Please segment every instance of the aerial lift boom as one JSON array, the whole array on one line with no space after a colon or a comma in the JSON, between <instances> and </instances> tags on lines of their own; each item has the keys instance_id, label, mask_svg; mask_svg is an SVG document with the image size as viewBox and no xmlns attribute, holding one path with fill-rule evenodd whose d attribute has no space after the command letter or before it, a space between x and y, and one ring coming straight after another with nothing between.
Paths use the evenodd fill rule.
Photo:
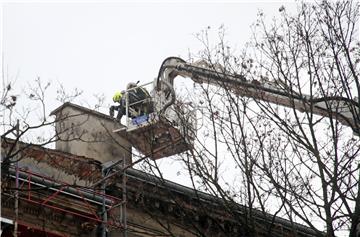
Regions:
<instances>
[{"instance_id":1,"label":"aerial lift boom","mask_svg":"<svg viewBox=\"0 0 360 237\"><path fill-rule=\"evenodd\" d=\"M160 68L159 73L153 84L154 89L151 93L151 102L155 112L133 119L127 123L127 128L115 132L122 132L138 150L147 156L153 159L157 159L177 154L192 148L195 139L196 127L196 119L195 112L183 105L179 106L176 100L176 95L174 87L174 81L175 77L179 76L191 78L196 83L204 83L228 89L233 93L239 96L243 96L276 104L295 109L302 112L306 111L318 115L325 117L330 117L351 128L356 135L360 135L360 105L358 99L353 100L343 97L334 97L314 98L310 96L298 93L292 90L285 90L278 87L274 82L252 80L251 82L241 75L228 73L220 66L213 67L204 61L200 61L193 63L188 63L182 59L177 57L170 57L164 60Z\"/></svg>"},{"instance_id":2,"label":"aerial lift boom","mask_svg":"<svg viewBox=\"0 0 360 237\"><path fill-rule=\"evenodd\" d=\"M186 63L183 59L175 57L169 57L162 63L157 80L158 91L162 83L168 86L173 86L174 77L179 76L191 78L195 83L205 83L228 89L238 96L243 96L265 101L295 109L301 111L310 111L314 114L326 117L331 117L337 120L341 123L352 128L353 132L358 135L360 131L360 102L343 97L337 97L315 98L305 95L297 93L291 90L282 90L272 82L260 82L256 80L249 81L244 76L225 72L221 66L211 67L204 61L200 61L193 63ZM173 97L169 103L174 100Z\"/></svg>"}]
</instances>

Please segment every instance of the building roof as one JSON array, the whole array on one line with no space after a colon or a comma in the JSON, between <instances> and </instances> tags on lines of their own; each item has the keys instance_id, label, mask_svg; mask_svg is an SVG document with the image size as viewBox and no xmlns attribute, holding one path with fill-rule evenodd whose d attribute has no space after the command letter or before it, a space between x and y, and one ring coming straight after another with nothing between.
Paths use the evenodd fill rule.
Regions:
<instances>
[{"instance_id":1,"label":"building roof","mask_svg":"<svg viewBox=\"0 0 360 237\"><path fill-rule=\"evenodd\" d=\"M76 104L70 102L66 102L51 112L50 115L56 115L65 108L69 107L74 108L83 112L85 113L83 114L91 114L100 118L113 121L114 119L110 116L95 110L90 109Z\"/></svg>"},{"instance_id":2,"label":"building roof","mask_svg":"<svg viewBox=\"0 0 360 237\"><path fill-rule=\"evenodd\" d=\"M126 171L127 172L127 176L133 179L138 179L142 182L159 186L171 191L185 196L189 198L194 199L210 204L215 204L221 207L224 200L215 196L209 194L174 182L168 180L164 180L160 178L155 176L136 169L131 168ZM261 211L254 209L251 211L254 215L256 220L263 222L271 223L272 219L276 224L281 224L282 226L290 229L294 228L302 234L301 236L316 236L317 234L314 230L304 225L298 223L290 222L290 221L280 217L274 216L270 214L265 214ZM245 212L248 208L240 204L236 204L236 206L238 214L245 214Z\"/></svg>"},{"instance_id":3,"label":"building roof","mask_svg":"<svg viewBox=\"0 0 360 237\"><path fill-rule=\"evenodd\" d=\"M65 172L71 174L78 176L82 179L90 179L95 182L101 179L101 166L100 162L94 159L82 156L78 156L60 151L23 143L26 147L23 151L23 155L32 157L34 159L38 162L45 162L52 166ZM186 197L186 200L195 200L217 208L223 210L222 208L223 200L207 193L196 190L193 189L168 180L164 180L155 176L133 168L126 169L126 171L128 182L138 183L159 189L169 191L177 196ZM294 223L280 217L275 217L270 214L265 214L261 211L253 209L252 212L254 215L255 219L261 223L274 223L280 225L284 228L290 229L294 228L302 234L299 236L315 236L316 232L312 229L300 224ZM239 215L243 215L247 209L244 205L236 204L235 210ZM11 140L9 142L2 142L2 148L6 149ZM117 181L121 185L118 179L115 178L109 181L116 185ZM161 192L157 191L158 196L161 200Z\"/></svg>"}]
</instances>

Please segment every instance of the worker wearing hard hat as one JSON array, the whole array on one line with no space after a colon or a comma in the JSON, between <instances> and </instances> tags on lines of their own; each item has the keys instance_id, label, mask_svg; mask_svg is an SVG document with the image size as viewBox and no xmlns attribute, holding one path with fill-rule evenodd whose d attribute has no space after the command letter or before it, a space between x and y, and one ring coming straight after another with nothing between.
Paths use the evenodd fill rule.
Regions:
<instances>
[{"instance_id":1,"label":"worker wearing hard hat","mask_svg":"<svg viewBox=\"0 0 360 237\"><path fill-rule=\"evenodd\" d=\"M129 117L132 118L145 114L151 113L153 110L153 106L151 102L145 100L151 97L146 89L142 87L138 87L137 83L130 82L127 86L127 91L117 92L113 95L113 100L115 103L119 103L119 105L110 107L110 116L113 117L114 115L114 111L117 110L118 112L116 119L119 123L123 115L126 114L126 102L125 95L127 92L129 107Z\"/></svg>"},{"instance_id":2,"label":"worker wearing hard hat","mask_svg":"<svg viewBox=\"0 0 360 237\"><path fill-rule=\"evenodd\" d=\"M125 109L125 105L124 96L122 96L126 93L123 91L118 91L114 94L113 98L113 102L115 103L119 103L119 105L114 105L110 107L110 111L109 112L111 117L115 116L114 115L114 112L115 110L119 112L118 113L116 117L116 119L119 123L122 117L126 112Z\"/></svg>"}]
</instances>

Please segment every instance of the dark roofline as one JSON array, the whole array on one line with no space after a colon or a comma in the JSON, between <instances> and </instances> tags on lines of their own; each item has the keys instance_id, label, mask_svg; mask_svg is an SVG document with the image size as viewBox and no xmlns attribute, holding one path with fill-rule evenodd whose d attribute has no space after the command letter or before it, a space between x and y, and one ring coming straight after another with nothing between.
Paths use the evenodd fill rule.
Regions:
<instances>
[{"instance_id":1,"label":"dark roofline","mask_svg":"<svg viewBox=\"0 0 360 237\"><path fill-rule=\"evenodd\" d=\"M164 179L162 180L158 177L139 170L132 168L126 170L127 176L132 176L132 178L141 179L139 180L148 183L152 183L175 192L183 194L197 199L200 198L199 201L209 201L219 203L224 202L222 199L204 192L167 180ZM291 223L290 221L286 219L281 217L275 216L274 224L280 223L291 230L294 226L296 231L300 231L304 234L311 236L316 236L318 233L314 230L304 225L295 222ZM274 216L268 213L264 213L256 209L253 209L253 213L255 214L255 218L259 219L263 219L265 221L271 221ZM241 212L248 207L240 204L236 204L239 212Z\"/></svg>"},{"instance_id":2,"label":"dark roofline","mask_svg":"<svg viewBox=\"0 0 360 237\"><path fill-rule=\"evenodd\" d=\"M66 102L51 112L50 115L55 115L55 116L62 110L67 107L71 107L79 110L87 114L90 114L101 118L106 119L110 121L114 121L114 119L108 115L102 113L98 111L87 108L70 102Z\"/></svg>"}]
</instances>

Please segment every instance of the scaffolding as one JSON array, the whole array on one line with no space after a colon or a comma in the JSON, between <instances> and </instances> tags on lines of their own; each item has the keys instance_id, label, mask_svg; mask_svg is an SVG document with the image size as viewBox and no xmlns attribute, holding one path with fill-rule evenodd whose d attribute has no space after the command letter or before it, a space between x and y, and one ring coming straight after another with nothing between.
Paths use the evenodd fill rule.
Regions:
<instances>
[{"instance_id":1,"label":"scaffolding","mask_svg":"<svg viewBox=\"0 0 360 237\"><path fill-rule=\"evenodd\" d=\"M122 177L122 197L120 198L106 194L106 180L102 183L100 191L93 189L78 186L54 179L50 177L21 168L17 167L11 167L9 177L15 180L15 208L18 201L22 201L43 207L45 207L64 214L68 214L79 218L85 222L89 222L102 227L102 236L106 236L106 232L110 229L119 229L123 232L123 236L127 236L126 230L127 226L126 213L126 175L124 170ZM2 195L9 196L13 196L9 193L3 192ZM19 221L15 216L14 226ZM64 196L72 198L66 202ZM99 213L99 206L101 211Z\"/></svg>"}]
</instances>

